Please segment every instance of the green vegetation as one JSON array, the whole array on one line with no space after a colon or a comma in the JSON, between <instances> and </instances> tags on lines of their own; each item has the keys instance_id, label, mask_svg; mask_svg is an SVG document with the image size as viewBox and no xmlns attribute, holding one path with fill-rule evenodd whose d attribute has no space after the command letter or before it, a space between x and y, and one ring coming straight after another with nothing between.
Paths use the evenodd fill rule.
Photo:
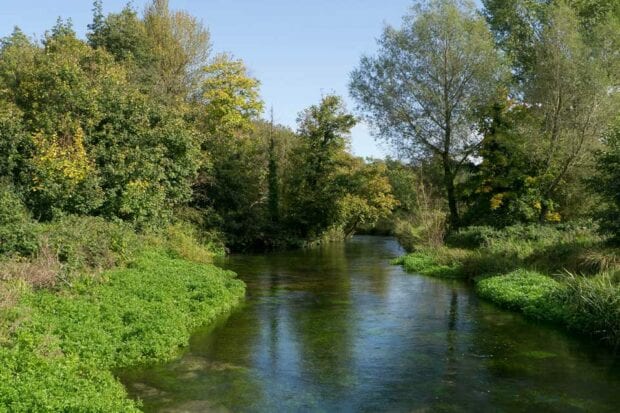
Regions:
<instances>
[{"instance_id":1,"label":"green vegetation","mask_svg":"<svg viewBox=\"0 0 620 413\"><path fill-rule=\"evenodd\" d=\"M471 279L476 283L476 290L480 296L506 308L519 311L536 320L561 324L575 331L601 339L613 346L620 345L620 257L617 250L605 245L604 239L591 230L592 223L558 226L521 225L504 228L500 230L489 227L472 227L461 230L446 237L447 245L437 248L420 248L415 252L395 260L394 264L400 264L408 271L430 276Z\"/></svg>"},{"instance_id":2,"label":"green vegetation","mask_svg":"<svg viewBox=\"0 0 620 413\"><path fill-rule=\"evenodd\" d=\"M133 408L110 371L129 364L168 359L185 343L191 329L231 307L243 292L242 285L209 264L213 256L228 251L296 247L345 238L360 230L394 234L412 254L398 261L409 270L435 276L476 279L482 296L538 319L560 322L571 328L619 344L620 134L620 56L620 9L613 0L485 1L481 14L466 1L430 0L413 7L400 28L385 27L376 56L365 56L351 75L350 91L364 120L399 153L399 160L362 160L348 152L350 132L360 119L346 108L341 97L328 94L299 114L297 131L264 119L259 80L252 77L242 60L227 54L213 55L209 31L194 15L170 9L167 0L151 0L140 14L130 4L117 13L104 14L101 0L94 0L93 18L85 39L80 39L69 22L61 19L37 41L17 28L0 42L0 366L0 410L120 410Z\"/></svg>"},{"instance_id":3,"label":"green vegetation","mask_svg":"<svg viewBox=\"0 0 620 413\"><path fill-rule=\"evenodd\" d=\"M380 222L382 231L394 234L411 254L396 260L409 271L435 276L476 280L479 294L505 307L518 310L535 319L558 322L574 330L602 338L617 347L620 304L620 253L616 246L619 234L618 124L620 67L617 51L620 44L620 9L614 1L484 1L481 14L468 2L430 0L412 8L399 28L385 27L375 56L364 56L350 81L350 90L366 120L375 127L378 136L399 151L403 161L387 161L388 175L398 205L387 219Z\"/></svg>"},{"instance_id":4,"label":"green vegetation","mask_svg":"<svg viewBox=\"0 0 620 413\"><path fill-rule=\"evenodd\" d=\"M237 303L245 295L243 282L234 279L232 274L210 265L197 264L173 258L158 250L145 250L126 268L103 272L100 277L106 282L93 284L92 278L82 277L74 280L71 287L60 287L57 291L33 290L20 280L4 285L3 294L14 293L17 304L11 308L1 308L2 320L9 333L3 337L3 345L0 349L3 362L0 368L0 405L12 412L41 411L122 411L135 409L136 405L128 400L122 387L112 374L113 369L136 364L167 360L178 354L179 349L185 346L193 329L214 319Z\"/></svg>"},{"instance_id":5,"label":"green vegetation","mask_svg":"<svg viewBox=\"0 0 620 413\"><path fill-rule=\"evenodd\" d=\"M130 365L170 359L186 344L192 330L231 308L244 294L243 283L210 264L213 257L234 250L281 248L344 238L363 225L371 225L388 214L395 203L382 161L367 162L348 153L349 132L357 121L337 96L327 96L300 114L298 132L261 119L260 81L250 76L242 60L229 55L211 55L210 34L197 17L170 9L167 0L152 0L141 14L129 4L118 13L104 14L101 0L96 0L86 39L79 39L69 21L60 20L40 41L28 37L18 28L0 41L0 365L0 411L132 411L139 406L128 399L112 371Z\"/></svg>"}]
</instances>

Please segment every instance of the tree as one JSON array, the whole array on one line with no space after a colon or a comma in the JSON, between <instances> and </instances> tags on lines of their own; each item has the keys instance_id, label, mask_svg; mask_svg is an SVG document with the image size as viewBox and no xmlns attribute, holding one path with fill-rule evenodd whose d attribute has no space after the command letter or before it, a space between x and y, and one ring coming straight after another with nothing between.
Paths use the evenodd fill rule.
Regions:
<instances>
[{"instance_id":1,"label":"tree","mask_svg":"<svg viewBox=\"0 0 620 413\"><path fill-rule=\"evenodd\" d=\"M381 161L372 161L367 163L362 159L351 156L344 169L336 179L337 185L341 188L342 194L338 202L339 213L338 224L342 226L346 237L351 235L361 226L371 227L381 219L389 215L398 203L392 193L392 189L387 174L387 165Z\"/></svg>"},{"instance_id":2,"label":"tree","mask_svg":"<svg viewBox=\"0 0 620 413\"><path fill-rule=\"evenodd\" d=\"M533 115L527 107L519 102L504 96L488 108L484 108L480 114L480 122L483 139L476 155L481 161L471 167L471 175L461 186L460 191L467 205L463 220L465 225L488 225L501 227L521 222L535 222L539 218L542 202L538 187L534 184L540 170L539 164L533 161L529 145L531 138L521 125L535 122Z\"/></svg>"},{"instance_id":3,"label":"tree","mask_svg":"<svg viewBox=\"0 0 620 413\"><path fill-rule=\"evenodd\" d=\"M263 107L259 94L259 82L248 75L246 67L241 60L237 60L228 55L217 55L204 69L200 95L195 99L193 108L196 124L201 136L200 140L203 163L193 187L193 205L211 218L213 224L225 233L230 246L236 249L248 249L260 244L265 237L267 214L265 207L267 196L266 178L267 172L268 135L257 132L257 119Z\"/></svg>"},{"instance_id":4,"label":"tree","mask_svg":"<svg viewBox=\"0 0 620 413\"><path fill-rule=\"evenodd\" d=\"M562 1L549 9L549 21L542 30L541 36L535 47L535 59L531 76L524 85L524 99L534 115L536 121L531 123L530 136L537 136L537 140L531 138L529 151L533 162L537 162L541 169L535 180L543 200L556 198L566 186L581 179L579 172L586 171L592 160L593 151L597 148L615 110L615 93L610 93L613 81L591 48L585 44L579 30L579 23L574 11ZM552 206L543 201L539 219L545 220Z\"/></svg>"},{"instance_id":5,"label":"tree","mask_svg":"<svg viewBox=\"0 0 620 413\"><path fill-rule=\"evenodd\" d=\"M276 138L274 134L274 121L273 108L272 106L270 115L269 136L269 147L268 151L269 155L268 174L268 181L269 189L268 193L269 215L272 226L276 226L279 222L280 188L278 176L278 162L276 148Z\"/></svg>"},{"instance_id":6,"label":"tree","mask_svg":"<svg viewBox=\"0 0 620 413\"><path fill-rule=\"evenodd\" d=\"M294 151L286 197L288 228L295 229L298 236L303 239L319 237L326 230L338 221L338 201L342 192L336 181L338 171L345 161L345 152L350 131L356 122L355 117L346 111L340 97L333 95L322 97L320 104L312 106L301 112L298 118L298 129L299 143Z\"/></svg>"},{"instance_id":7,"label":"tree","mask_svg":"<svg viewBox=\"0 0 620 413\"><path fill-rule=\"evenodd\" d=\"M227 54L219 54L210 63L202 69L204 78L201 85L199 100L201 113L199 117L201 129L212 139L220 138L227 139L239 131L246 131L251 128L253 119L257 118L263 109L263 103L260 98L259 91L260 82L249 75L242 60L235 59Z\"/></svg>"},{"instance_id":8,"label":"tree","mask_svg":"<svg viewBox=\"0 0 620 413\"><path fill-rule=\"evenodd\" d=\"M388 141L411 158L439 158L443 170L443 185L448 203L451 227L456 228L459 224L459 212L455 187L455 181L463 165L477 149L480 139L476 129L475 109L494 98L502 73L500 61L491 34L482 18L477 15L471 6L463 6L456 1L434 0L427 7L416 6L413 14L405 17L401 30L387 26L379 43L380 49L377 57L363 57L359 68L352 73L350 87L352 96L357 100L359 109L366 114L366 118L377 130L378 136Z\"/></svg>"},{"instance_id":9,"label":"tree","mask_svg":"<svg viewBox=\"0 0 620 413\"><path fill-rule=\"evenodd\" d=\"M531 71L535 59L534 50L536 40L539 36L540 30L546 22L549 0L482 0L484 7L482 12L495 36L497 44L507 55L513 69L514 78L519 82L523 82Z\"/></svg>"},{"instance_id":10,"label":"tree","mask_svg":"<svg viewBox=\"0 0 620 413\"><path fill-rule=\"evenodd\" d=\"M595 174L591 180L592 186L595 190L603 199L603 212L600 217L600 227L602 232L611 236L611 240L617 244L620 244L620 126L616 126L614 130L607 135L605 147L597 154L596 161L597 168Z\"/></svg>"},{"instance_id":11,"label":"tree","mask_svg":"<svg viewBox=\"0 0 620 413\"><path fill-rule=\"evenodd\" d=\"M163 99L185 98L194 94L201 81L203 73L202 69L208 62L211 50L210 35L200 20L183 11L173 11L169 9L168 0L154 0L146 8L143 19L147 34L153 46L157 78L155 82L155 90L159 90L163 95Z\"/></svg>"}]
</instances>

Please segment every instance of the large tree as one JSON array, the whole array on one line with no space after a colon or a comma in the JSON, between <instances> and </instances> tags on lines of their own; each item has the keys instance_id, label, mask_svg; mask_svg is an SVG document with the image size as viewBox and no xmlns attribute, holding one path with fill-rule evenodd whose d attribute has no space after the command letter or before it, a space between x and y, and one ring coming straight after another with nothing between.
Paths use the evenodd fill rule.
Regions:
<instances>
[{"instance_id":1,"label":"large tree","mask_svg":"<svg viewBox=\"0 0 620 413\"><path fill-rule=\"evenodd\" d=\"M471 5L451 0L434 0L425 6L416 6L411 15L405 16L401 29L387 27L379 41L379 51L376 57L363 57L358 69L352 73L350 87L352 95L380 137L387 140L411 158L435 157L441 161L443 172L443 183L449 207L451 227L459 227L459 217L455 181L463 165L476 149L480 141L475 122L476 109L494 97L502 73L500 61L492 36L483 19L475 11Z\"/></svg>"},{"instance_id":2,"label":"large tree","mask_svg":"<svg viewBox=\"0 0 620 413\"><path fill-rule=\"evenodd\" d=\"M593 150L597 148L615 112L617 93L613 93L614 76L603 66L607 60L601 58L595 49L587 46L579 30L579 21L574 10L561 0L549 8L548 19L536 43L532 72L523 86L524 105L530 107L536 121L523 126L532 138L529 143L532 162L538 163L540 170L536 179L543 202L540 219L545 219L552 206L543 200L563 198L561 192L569 186L579 182L592 163Z\"/></svg>"}]
</instances>

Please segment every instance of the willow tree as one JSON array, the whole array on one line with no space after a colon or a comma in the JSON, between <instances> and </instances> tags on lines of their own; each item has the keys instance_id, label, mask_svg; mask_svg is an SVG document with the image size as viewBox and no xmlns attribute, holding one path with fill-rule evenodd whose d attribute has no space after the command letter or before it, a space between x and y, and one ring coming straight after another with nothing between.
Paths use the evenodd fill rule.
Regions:
<instances>
[{"instance_id":1,"label":"willow tree","mask_svg":"<svg viewBox=\"0 0 620 413\"><path fill-rule=\"evenodd\" d=\"M608 70L611 60L600 57L602 53L586 44L579 30L579 21L575 12L565 2L559 2L550 8L548 21L535 45L535 60L532 74L524 85L525 102L538 121L524 126L531 136L537 136L530 143L531 161L539 165L540 170L534 182L539 188L542 204L540 219L546 220L554 210L554 200L566 197L566 192L582 204L580 182L592 166L593 150L600 146L602 138L616 112L618 93L614 91L615 75ZM574 184L578 189L567 190Z\"/></svg>"},{"instance_id":2,"label":"willow tree","mask_svg":"<svg viewBox=\"0 0 620 413\"><path fill-rule=\"evenodd\" d=\"M440 160L443 172L443 184L449 208L451 227L459 227L459 215L455 181L465 162L469 160L481 141L476 127L476 108L488 103L495 95L502 71L502 66L490 32L483 18L478 15L470 4L449 0L433 0L425 6L414 6L411 14L404 17L402 27L398 29L387 26L379 42L379 51L375 57L363 57L359 67L351 75L350 91L361 110L378 135L392 144L409 158L434 158Z\"/></svg>"}]
</instances>

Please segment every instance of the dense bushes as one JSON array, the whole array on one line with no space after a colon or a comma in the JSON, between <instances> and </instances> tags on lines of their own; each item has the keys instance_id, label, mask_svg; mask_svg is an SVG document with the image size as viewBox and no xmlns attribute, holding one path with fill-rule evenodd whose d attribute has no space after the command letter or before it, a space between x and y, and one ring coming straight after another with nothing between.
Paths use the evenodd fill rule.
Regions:
<instances>
[{"instance_id":1,"label":"dense bushes","mask_svg":"<svg viewBox=\"0 0 620 413\"><path fill-rule=\"evenodd\" d=\"M118 221L108 221L99 217L88 217L66 216L55 222L42 225L41 243L53 251L68 272L76 274L93 273L122 265L135 256L140 247L138 236L128 224Z\"/></svg>"},{"instance_id":2,"label":"dense bushes","mask_svg":"<svg viewBox=\"0 0 620 413\"><path fill-rule=\"evenodd\" d=\"M13 190L11 186L0 183L0 255L12 255L14 254L27 256L33 254L37 249L37 241L35 225L31 219L30 214L21 200Z\"/></svg>"},{"instance_id":3,"label":"dense bushes","mask_svg":"<svg viewBox=\"0 0 620 413\"><path fill-rule=\"evenodd\" d=\"M557 281L550 277L526 270L518 270L511 273L481 280L476 287L477 292L484 298L488 299L503 307L520 311L530 318L562 324L574 331L600 339L615 347L620 345L620 281L608 272L591 277L585 277L570 275L561 277Z\"/></svg>"},{"instance_id":4,"label":"dense bushes","mask_svg":"<svg viewBox=\"0 0 620 413\"><path fill-rule=\"evenodd\" d=\"M561 299L567 309L564 321L569 328L587 334L592 334L602 338L617 348L620 344L620 273L617 269L615 273L610 272L602 273L593 277L583 277L570 275L564 280L566 286L562 291Z\"/></svg>"}]
</instances>

